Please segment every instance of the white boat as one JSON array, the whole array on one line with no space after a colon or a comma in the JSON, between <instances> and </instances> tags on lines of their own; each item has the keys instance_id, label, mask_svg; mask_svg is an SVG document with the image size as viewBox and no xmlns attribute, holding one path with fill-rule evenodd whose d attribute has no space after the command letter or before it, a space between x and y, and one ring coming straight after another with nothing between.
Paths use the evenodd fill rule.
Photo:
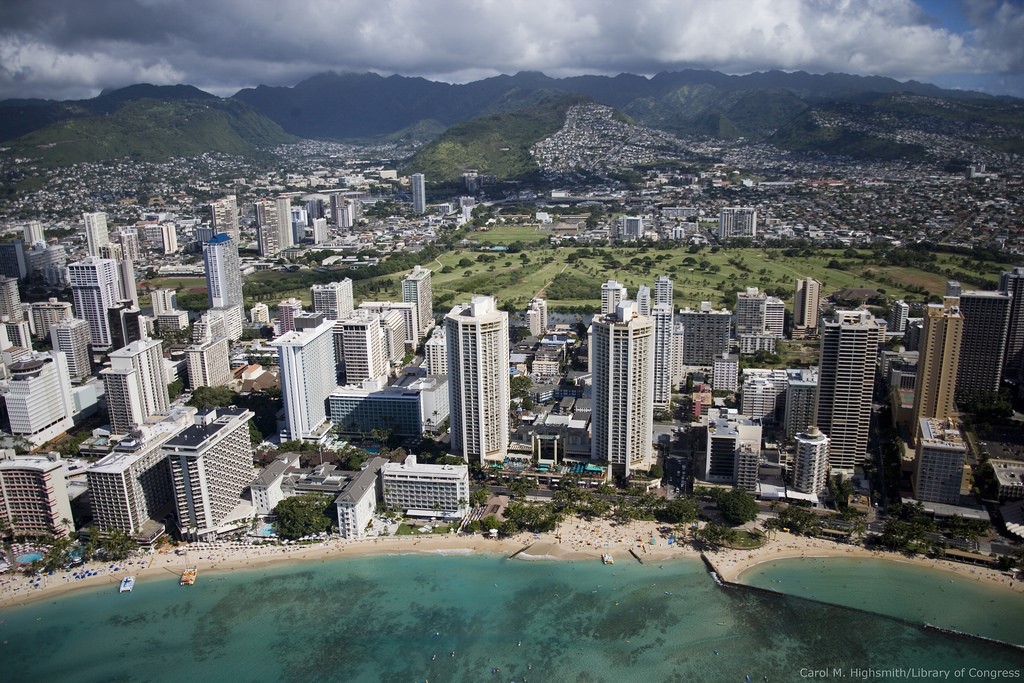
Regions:
<instances>
[{"instance_id":1,"label":"white boat","mask_svg":"<svg viewBox=\"0 0 1024 683\"><path fill-rule=\"evenodd\" d=\"M610 553L605 553L602 558L604 564L609 565L615 564L613 558Z\"/></svg>"},{"instance_id":2,"label":"white boat","mask_svg":"<svg viewBox=\"0 0 1024 683\"><path fill-rule=\"evenodd\" d=\"M135 576L128 576L123 578L120 584L119 591L121 593L128 592L132 592L136 580Z\"/></svg>"}]
</instances>

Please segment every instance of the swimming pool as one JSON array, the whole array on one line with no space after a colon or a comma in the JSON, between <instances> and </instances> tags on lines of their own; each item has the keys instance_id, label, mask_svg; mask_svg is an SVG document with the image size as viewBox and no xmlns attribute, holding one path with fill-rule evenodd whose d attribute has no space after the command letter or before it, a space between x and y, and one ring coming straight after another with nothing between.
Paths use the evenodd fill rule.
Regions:
<instances>
[{"instance_id":1,"label":"swimming pool","mask_svg":"<svg viewBox=\"0 0 1024 683\"><path fill-rule=\"evenodd\" d=\"M44 556L42 552L30 552L20 555L15 558L16 563L21 564L29 564L38 560L42 560Z\"/></svg>"},{"instance_id":2,"label":"swimming pool","mask_svg":"<svg viewBox=\"0 0 1024 683\"><path fill-rule=\"evenodd\" d=\"M276 536L276 532L273 523L265 523L258 528L257 535L261 537L271 537Z\"/></svg>"}]
</instances>

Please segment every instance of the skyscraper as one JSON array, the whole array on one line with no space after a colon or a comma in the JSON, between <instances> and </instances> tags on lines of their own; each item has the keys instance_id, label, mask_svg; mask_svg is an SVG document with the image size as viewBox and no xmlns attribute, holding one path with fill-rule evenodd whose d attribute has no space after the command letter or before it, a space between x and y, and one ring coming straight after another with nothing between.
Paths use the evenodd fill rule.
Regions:
<instances>
[{"instance_id":1,"label":"skyscraper","mask_svg":"<svg viewBox=\"0 0 1024 683\"><path fill-rule=\"evenodd\" d=\"M287 195L279 195L275 200L278 230L278 243L280 251L295 245L294 232L292 223L291 204L291 198Z\"/></svg>"},{"instance_id":2,"label":"skyscraper","mask_svg":"<svg viewBox=\"0 0 1024 683\"><path fill-rule=\"evenodd\" d=\"M830 462L834 470L852 471L856 465L866 460L872 406L876 355L883 333L869 311L857 310L853 311L836 311L832 317L824 320L822 326L817 405L818 427L831 439Z\"/></svg>"},{"instance_id":3,"label":"skyscraper","mask_svg":"<svg viewBox=\"0 0 1024 683\"><path fill-rule=\"evenodd\" d=\"M403 301L416 304L418 320L419 341L423 341L434 323L433 312L432 271L417 265L403 280L402 286L403 294Z\"/></svg>"},{"instance_id":4,"label":"skyscraper","mask_svg":"<svg viewBox=\"0 0 1024 683\"><path fill-rule=\"evenodd\" d=\"M323 313L326 319L340 320L348 316L353 311L353 300L352 279L345 278L340 281L323 284L315 284L311 286L311 297L313 312Z\"/></svg>"},{"instance_id":5,"label":"skyscraper","mask_svg":"<svg viewBox=\"0 0 1024 683\"><path fill-rule=\"evenodd\" d=\"M332 390L336 387L334 346L332 336L335 321L325 321L315 328L284 333L269 344L278 349L282 394L286 419L286 439L321 441L326 435L330 425L327 419L326 401Z\"/></svg>"},{"instance_id":6,"label":"skyscraper","mask_svg":"<svg viewBox=\"0 0 1024 683\"><path fill-rule=\"evenodd\" d=\"M735 308L735 335L738 340L743 334L761 334L765 332L766 309L767 295L761 292L755 287L750 287L744 292L738 293Z\"/></svg>"},{"instance_id":7,"label":"skyscraper","mask_svg":"<svg viewBox=\"0 0 1024 683\"><path fill-rule=\"evenodd\" d=\"M295 317L302 313L302 301L294 297L292 297L281 301L278 305L278 330L279 334L283 334L295 330Z\"/></svg>"},{"instance_id":8,"label":"skyscraper","mask_svg":"<svg viewBox=\"0 0 1024 683\"><path fill-rule=\"evenodd\" d=\"M413 202L413 212L417 214L422 214L426 212L425 176L421 173L416 173L411 176L411 186Z\"/></svg>"},{"instance_id":9,"label":"skyscraper","mask_svg":"<svg viewBox=\"0 0 1024 683\"><path fill-rule=\"evenodd\" d=\"M917 435L916 457L913 481L913 487L915 498L920 501L941 503L951 505L959 505L966 451L966 445L955 423L948 419L923 419L915 426Z\"/></svg>"},{"instance_id":10,"label":"skyscraper","mask_svg":"<svg viewBox=\"0 0 1024 683\"><path fill-rule=\"evenodd\" d=\"M28 245L33 245L38 242L45 242L45 234L43 224L37 220L32 220L27 223L24 229L24 242Z\"/></svg>"},{"instance_id":11,"label":"skyscraper","mask_svg":"<svg viewBox=\"0 0 1024 683\"><path fill-rule=\"evenodd\" d=\"M686 365L712 367L715 358L729 352L729 344L732 314L726 309L714 310L709 302L701 302L699 310L684 309L679 312L679 320L683 326L683 352L682 363Z\"/></svg>"},{"instance_id":12,"label":"skyscraper","mask_svg":"<svg viewBox=\"0 0 1024 683\"><path fill-rule=\"evenodd\" d=\"M203 246L204 262L206 273L206 280L210 307L239 306L243 305L242 283L237 244L227 233L216 235Z\"/></svg>"},{"instance_id":13,"label":"skyscraper","mask_svg":"<svg viewBox=\"0 0 1024 683\"><path fill-rule=\"evenodd\" d=\"M91 376L91 365L89 355L89 348L90 334L88 321L77 318L69 318L50 325L49 332L53 349L64 353L70 378L74 382L79 382Z\"/></svg>"},{"instance_id":14,"label":"skyscraper","mask_svg":"<svg viewBox=\"0 0 1024 683\"><path fill-rule=\"evenodd\" d=\"M49 354L37 354L28 359L11 364L10 369L11 378L4 396L12 435L23 437L35 446L40 446L73 428L72 416L75 412L72 400L70 379L64 354L57 351Z\"/></svg>"},{"instance_id":15,"label":"skyscraper","mask_svg":"<svg viewBox=\"0 0 1024 683\"><path fill-rule=\"evenodd\" d=\"M750 207L725 207L720 210L718 230L718 238L724 240L733 237L755 237L757 233L757 213L755 209Z\"/></svg>"},{"instance_id":16,"label":"skyscraper","mask_svg":"<svg viewBox=\"0 0 1024 683\"><path fill-rule=\"evenodd\" d=\"M160 341L144 339L132 342L126 346L109 353L110 367L100 372L105 381L107 402L112 427L115 434L126 434L155 415L166 415L170 404L163 365L162 345Z\"/></svg>"},{"instance_id":17,"label":"skyscraper","mask_svg":"<svg viewBox=\"0 0 1024 683\"><path fill-rule=\"evenodd\" d=\"M266 258L277 256L282 250L280 221L277 204L274 200L262 199L255 203L255 208L257 223L257 232L258 248L260 256ZM282 220L286 222L290 219L286 217Z\"/></svg>"},{"instance_id":18,"label":"skyscraper","mask_svg":"<svg viewBox=\"0 0 1024 683\"><path fill-rule=\"evenodd\" d=\"M506 455L509 438L509 418L510 396L508 363L510 346L508 314L498 309L494 297L477 296L470 303L454 306L445 318L449 371L449 395L452 450L467 460L476 459L482 464L488 461L502 461Z\"/></svg>"},{"instance_id":19,"label":"skyscraper","mask_svg":"<svg viewBox=\"0 0 1024 683\"><path fill-rule=\"evenodd\" d=\"M90 327L90 342L94 348L108 349L112 343L107 314L107 310L119 300L118 274L116 261L90 256L81 261L69 264L68 269L76 316L86 320Z\"/></svg>"},{"instance_id":20,"label":"skyscraper","mask_svg":"<svg viewBox=\"0 0 1024 683\"><path fill-rule=\"evenodd\" d=\"M816 334L818 322L818 315L820 296L820 282L812 278L797 280L794 299L793 326L792 337L801 338Z\"/></svg>"},{"instance_id":21,"label":"skyscraper","mask_svg":"<svg viewBox=\"0 0 1024 683\"><path fill-rule=\"evenodd\" d=\"M910 309L909 305L902 300L897 300L892 305L888 321L888 329L892 332L904 332L906 327Z\"/></svg>"},{"instance_id":22,"label":"skyscraper","mask_svg":"<svg viewBox=\"0 0 1024 683\"><path fill-rule=\"evenodd\" d=\"M935 418L942 420L950 417L955 411L955 397L957 373L960 355L964 321L960 313L958 298L947 297L942 304L929 304L925 310L924 327L919 353L912 420L910 424L912 432L911 439L916 442L916 430L922 419Z\"/></svg>"},{"instance_id":23,"label":"skyscraper","mask_svg":"<svg viewBox=\"0 0 1024 683\"><path fill-rule=\"evenodd\" d=\"M1019 385L1024 378L1024 266L1018 266L1011 270L1002 272L1000 279L999 291L1011 295L1009 316L1004 355L1004 377L1009 381Z\"/></svg>"},{"instance_id":24,"label":"skyscraper","mask_svg":"<svg viewBox=\"0 0 1024 683\"><path fill-rule=\"evenodd\" d=\"M653 387L653 399L655 407L664 409L670 407L673 382L672 363L673 359L672 334L674 323L671 304L663 303L654 305L650 318L654 324L654 337L652 377Z\"/></svg>"},{"instance_id":25,"label":"skyscraper","mask_svg":"<svg viewBox=\"0 0 1024 683\"><path fill-rule=\"evenodd\" d=\"M0 279L0 317L4 317L13 322L19 322L24 319L24 313L21 302L17 278L4 277Z\"/></svg>"},{"instance_id":26,"label":"skyscraper","mask_svg":"<svg viewBox=\"0 0 1024 683\"><path fill-rule=\"evenodd\" d=\"M963 318L963 331L956 383L957 400L961 402L990 396L999 392L1004 364L1007 335L1012 298L1008 293L985 291L962 291L960 299L960 312Z\"/></svg>"},{"instance_id":27,"label":"skyscraper","mask_svg":"<svg viewBox=\"0 0 1024 683\"><path fill-rule=\"evenodd\" d=\"M609 280L601 285L601 315L607 315L614 314L618 305L618 303L628 298L628 291L626 287L614 280Z\"/></svg>"},{"instance_id":28,"label":"skyscraper","mask_svg":"<svg viewBox=\"0 0 1024 683\"><path fill-rule=\"evenodd\" d=\"M185 349L189 381L189 387L194 390L200 387L214 387L226 385L232 378L230 364L228 339L222 336L214 338L209 338L191 345Z\"/></svg>"},{"instance_id":29,"label":"skyscraper","mask_svg":"<svg viewBox=\"0 0 1024 683\"><path fill-rule=\"evenodd\" d=\"M66 466L57 453L52 452L46 455L14 456L12 451L0 455L0 519L6 522L7 528L15 537L24 536L38 537L43 536L63 537L74 531L70 502L67 490Z\"/></svg>"},{"instance_id":30,"label":"skyscraper","mask_svg":"<svg viewBox=\"0 0 1024 683\"><path fill-rule=\"evenodd\" d=\"M377 314L367 310L359 309L346 318L337 322L334 327L335 334L341 335L340 355L343 360L345 380L347 384L357 384L368 379L383 381L388 375L388 362L383 331L380 318Z\"/></svg>"},{"instance_id":31,"label":"skyscraper","mask_svg":"<svg viewBox=\"0 0 1024 683\"><path fill-rule=\"evenodd\" d=\"M51 296L46 302L32 302L30 309L30 313L33 329L33 337L42 338L49 336L50 326L60 321L73 317L72 305L68 302L58 300Z\"/></svg>"},{"instance_id":32,"label":"skyscraper","mask_svg":"<svg viewBox=\"0 0 1024 683\"><path fill-rule=\"evenodd\" d=\"M237 204L237 199L235 195L228 195L221 199L213 201L210 205L211 211L211 222L216 233L228 235L237 244L239 237L239 228Z\"/></svg>"},{"instance_id":33,"label":"skyscraper","mask_svg":"<svg viewBox=\"0 0 1024 683\"><path fill-rule=\"evenodd\" d=\"M90 256L97 257L101 256L100 249L109 245L109 234L107 224L107 216L105 212L95 212L93 213L83 213L83 218L87 243L87 249Z\"/></svg>"},{"instance_id":34,"label":"skyscraper","mask_svg":"<svg viewBox=\"0 0 1024 683\"><path fill-rule=\"evenodd\" d=\"M546 333L548 326L548 311L546 299L535 297L528 303L527 317L528 325L531 335L536 336L542 336Z\"/></svg>"},{"instance_id":35,"label":"skyscraper","mask_svg":"<svg viewBox=\"0 0 1024 683\"><path fill-rule=\"evenodd\" d=\"M593 382L592 443L591 459L608 465L607 477L628 477L637 470L648 471L653 463L652 435L653 423L653 384L654 325L651 320L638 314L635 302L623 301L618 304L615 313L596 317L592 324L591 347Z\"/></svg>"},{"instance_id":36,"label":"skyscraper","mask_svg":"<svg viewBox=\"0 0 1024 683\"><path fill-rule=\"evenodd\" d=\"M650 287L641 284L637 289L635 300L637 307L637 312L643 316L650 317L652 305L652 295Z\"/></svg>"},{"instance_id":37,"label":"skyscraper","mask_svg":"<svg viewBox=\"0 0 1024 683\"><path fill-rule=\"evenodd\" d=\"M196 422L164 443L163 450L168 459L173 484L179 531L201 537L216 530L228 521L233 510L238 506L242 493L252 479L252 448L250 444L248 424L255 414L242 408L226 407L196 415Z\"/></svg>"},{"instance_id":38,"label":"skyscraper","mask_svg":"<svg viewBox=\"0 0 1024 683\"><path fill-rule=\"evenodd\" d=\"M663 275L656 278L654 290L654 305L663 304L673 307L673 294L674 284L672 279Z\"/></svg>"},{"instance_id":39,"label":"skyscraper","mask_svg":"<svg viewBox=\"0 0 1024 683\"><path fill-rule=\"evenodd\" d=\"M815 426L808 426L806 430L795 435L796 449L794 458L792 484L794 489L799 492L813 494L820 496L827 490L828 486L830 439Z\"/></svg>"}]
</instances>

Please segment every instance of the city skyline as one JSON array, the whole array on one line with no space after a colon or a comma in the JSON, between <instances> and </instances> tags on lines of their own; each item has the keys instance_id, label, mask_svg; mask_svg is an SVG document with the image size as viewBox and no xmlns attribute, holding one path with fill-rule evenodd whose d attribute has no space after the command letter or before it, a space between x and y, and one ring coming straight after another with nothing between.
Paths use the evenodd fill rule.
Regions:
<instances>
[{"instance_id":1,"label":"city skyline","mask_svg":"<svg viewBox=\"0 0 1024 683\"><path fill-rule=\"evenodd\" d=\"M102 90L143 82L162 84L189 83L223 96L257 85L291 85L316 73L328 71L398 74L459 83L525 70L542 71L553 76L631 73L650 76L659 72L695 68L739 74L770 70L853 73L932 82L941 86L1019 96L1024 94L1024 51L1018 38L1024 31L1024 7L1013 1L902 0L886 3L792 0L782 3L582 3L565 0L542 4L530 0L492 5L456 1L433 7L397 0L372 5L311 0L289 6L289 14L269 3L199 5L191 0L157 3L76 3L54 0L36 3L13 3L0 10L0 98L27 97L66 99L92 97ZM289 19L302 23L302 30L281 31L276 28ZM335 40L335 26L351 27L344 41ZM224 35L223 25L239 29Z\"/></svg>"}]
</instances>

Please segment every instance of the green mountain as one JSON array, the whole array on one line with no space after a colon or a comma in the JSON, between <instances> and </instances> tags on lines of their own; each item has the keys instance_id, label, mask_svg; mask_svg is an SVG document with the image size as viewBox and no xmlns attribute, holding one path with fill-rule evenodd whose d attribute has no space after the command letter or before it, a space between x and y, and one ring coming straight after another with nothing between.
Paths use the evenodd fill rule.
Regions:
<instances>
[{"instance_id":1,"label":"green mountain","mask_svg":"<svg viewBox=\"0 0 1024 683\"><path fill-rule=\"evenodd\" d=\"M452 126L439 137L412 157L402 171L406 173L424 173L434 182L449 182L457 180L462 173L473 169L484 175L494 175L503 179L526 178L538 172L539 168L529 152L531 145L557 132L564 123L567 110L573 105L591 100L583 95L545 95L539 102L528 108L484 116Z\"/></svg>"},{"instance_id":2,"label":"green mountain","mask_svg":"<svg viewBox=\"0 0 1024 683\"><path fill-rule=\"evenodd\" d=\"M237 154L255 154L262 147L293 141L294 137L282 131L278 125L242 102L212 98L193 100L131 99L111 113L83 117L57 122L7 142L8 154L36 159L51 166L129 157L149 161L158 161L177 156L190 156L210 152Z\"/></svg>"}]
</instances>

